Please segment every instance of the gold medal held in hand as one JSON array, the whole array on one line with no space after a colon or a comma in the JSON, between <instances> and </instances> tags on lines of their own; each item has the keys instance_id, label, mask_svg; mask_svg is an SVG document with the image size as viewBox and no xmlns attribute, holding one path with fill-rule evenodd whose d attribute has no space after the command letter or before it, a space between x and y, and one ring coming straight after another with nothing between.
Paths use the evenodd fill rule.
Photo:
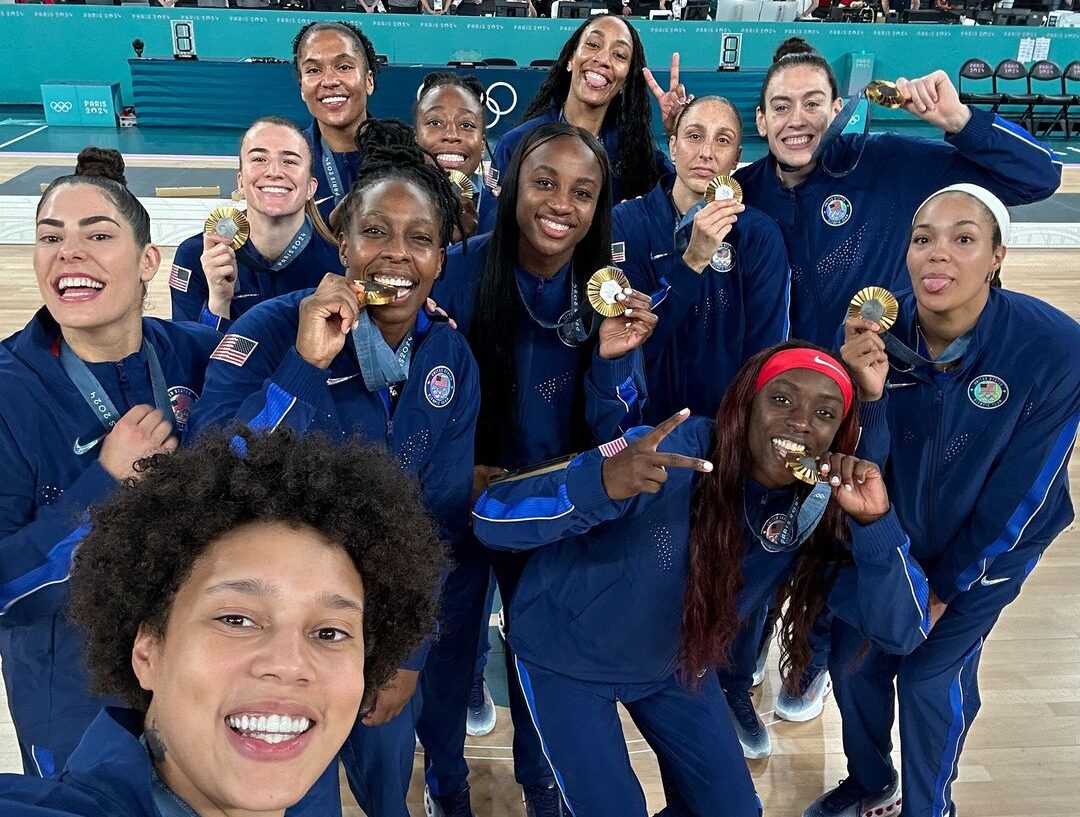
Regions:
<instances>
[{"instance_id":1,"label":"gold medal held in hand","mask_svg":"<svg viewBox=\"0 0 1080 817\"><path fill-rule=\"evenodd\" d=\"M868 101L883 107L891 109L899 109L908 101L906 97L894 82L887 80L872 80L865 89L865 96Z\"/></svg>"},{"instance_id":2,"label":"gold medal held in hand","mask_svg":"<svg viewBox=\"0 0 1080 817\"><path fill-rule=\"evenodd\" d=\"M743 194L740 183L729 175L718 175L709 182L705 192L704 197L707 202L721 201L729 199L733 199L741 203L743 199Z\"/></svg>"},{"instance_id":3,"label":"gold medal held in hand","mask_svg":"<svg viewBox=\"0 0 1080 817\"><path fill-rule=\"evenodd\" d=\"M360 281L359 283L364 287L364 291L357 293L359 303L363 305L370 306L386 305L392 303L397 300L398 295L396 287L379 284L373 281Z\"/></svg>"},{"instance_id":4,"label":"gold medal held in hand","mask_svg":"<svg viewBox=\"0 0 1080 817\"><path fill-rule=\"evenodd\" d=\"M248 239L250 232L249 223L243 211L230 207L219 207L212 211L205 223L205 233L220 236L231 239L231 245L234 250L240 249Z\"/></svg>"},{"instance_id":5,"label":"gold medal held in hand","mask_svg":"<svg viewBox=\"0 0 1080 817\"><path fill-rule=\"evenodd\" d=\"M471 178L464 173L458 170L449 170L448 175L450 180L460 191L460 195L467 199L472 200L475 195L475 187Z\"/></svg>"},{"instance_id":6,"label":"gold medal held in hand","mask_svg":"<svg viewBox=\"0 0 1080 817\"><path fill-rule=\"evenodd\" d=\"M606 266L594 272L587 283L587 296L594 310L606 318L622 315L626 309L625 303L617 298L618 294L625 294L625 290L631 288L630 282L619 268L612 266Z\"/></svg>"},{"instance_id":7,"label":"gold medal held in hand","mask_svg":"<svg viewBox=\"0 0 1080 817\"><path fill-rule=\"evenodd\" d=\"M822 480L815 458L803 456L801 457L793 453L789 453L785 458L784 463L797 479L808 484L813 485Z\"/></svg>"},{"instance_id":8,"label":"gold medal held in hand","mask_svg":"<svg viewBox=\"0 0 1080 817\"><path fill-rule=\"evenodd\" d=\"M883 331L887 331L895 322L898 316L899 306L896 297L886 289L878 286L871 286L859 290L853 297L849 306L849 316L862 318L878 323Z\"/></svg>"}]
</instances>

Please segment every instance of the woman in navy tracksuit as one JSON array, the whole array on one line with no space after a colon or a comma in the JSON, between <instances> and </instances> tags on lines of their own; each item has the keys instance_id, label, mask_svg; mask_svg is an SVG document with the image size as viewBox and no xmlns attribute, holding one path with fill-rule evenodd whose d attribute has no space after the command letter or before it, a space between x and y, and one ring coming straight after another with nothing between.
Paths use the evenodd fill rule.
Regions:
<instances>
[{"instance_id":1,"label":"woman in navy tracksuit","mask_svg":"<svg viewBox=\"0 0 1080 817\"><path fill-rule=\"evenodd\" d=\"M523 139L504 178L495 231L449 250L447 273L436 288L435 297L469 338L481 372L482 404L477 436L477 485L481 490L492 473L563 455L618 435L620 423L635 424L645 397L639 348L655 324L647 295L627 295L628 315L597 321L585 294L585 284L595 270L609 263L611 182L606 155L601 144L585 130L556 121L537 128ZM427 752L427 781L435 814L457 814L468 805L467 765L464 759L465 709L492 555L473 540L471 551L454 554L459 566L449 578L442 601L444 622L465 622L472 630L447 628L432 649L431 663L443 671L424 675L426 701L453 702L428 716L427 706L418 731ZM515 774L525 789L528 814L559 814L558 793L520 694L511 688L511 711L515 725ZM523 560L502 555L493 561L504 604L510 600Z\"/></svg>"},{"instance_id":2,"label":"woman in navy tracksuit","mask_svg":"<svg viewBox=\"0 0 1080 817\"><path fill-rule=\"evenodd\" d=\"M112 494L120 480L135 476L132 463L157 450L173 450L203 387L203 373L218 336L207 328L142 317L145 287L157 271L161 253L150 241L150 216L123 184L123 161L117 152L88 148L79 155L80 174L55 180L38 203L34 267L44 305L23 330L6 339L0 349L0 377L6 383L0 413L0 463L4 476L0 494L0 653L7 692L25 773L46 776L60 769L105 701L89 692L82 655L82 640L64 614L72 555L87 530L84 517L87 506Z\"/></svg>"},{"instance_id":3,"label":"woman in navy tracksuit","mask_svg":"<svg viewBox=\"0 0 1080 817\"><path fill-rule=\"evenodd\" d=\"M757 112L758 133L769 141L769 154L737 172L748 205L762 210L779 224L786 240L792 268L792 336L831 346L844 319L848 300L860 287L876 284L900 290L908 285L902 261L909 221L920 201L943 184L966 181L987 186L1011 206L1048 198L1060 184L1061 166L1050 151L1020 127L996 115L961 104L953 84L942 70L898 85L910 99L905 109L946 133L946 143L891 134L826 137L826 132L842 105L836 79L828 63L802 40L794 37L780 46L763 84Z\"/></svg>"},{"instance_id":4,"label":"woman in navy tracksuit","mask_svg":"<svg viewBox=\"0 0 1080 817\"><path fill-rule=\"evenodd\" d=\"M736 109L722 97L698 97L682 110L669 143L677 172L664 176L648 195L619 204L613 213L613 263L623 269L635 289L653 294L659 325L644 348L649 398L644 420L656 424L684 406L703 416L714 416L727 387L746 359L762 349L787 338L789 269L782 236L772 219L731 199L706 204L703 195L712 177L733 172L741 151L742 124Z\"/></svg>"},{"instance_id":5,"label":"woman in navy tracksuit","mask_svg":"<svg viewBox=\"0 0 1080 817\"><path fill-rule=\"evenodd\" d=\"M418 476L427 506L440 523L444 540L453 548L467 525L471 489L474 435L479 402L479 379L466 338L444 323L432 323L422 308L435 278L440 274L452 231L460 223L457 195L445 174L431 166L415 145L370 149L343 211L341 253L347 276L327 275L317 289L297 292L264 302L241 318L222 341L208 370L205 401L195 419L197 429L236 418L253 428L275 428L283 423L298 432L321 431L344 441L353 435L385 443L407 471ZM351 787L365 812L380 817L406 817L405 798L411 776L415 726L422 698L415 693L427 646L416 651L369 705L369 710L357 723L341 755ZM357 292L370 281L398 289L398 299L391 304L359 308ZM337 793L334 782L327 791L315 790L305 804L333 808ZM346 491L365 491L362 486L341 486Z\"/></svg>"},{"instance_id":6,"label":"woman in navy tracksuit","mask_svg":"<svg viewBox=\"0 0 1080 817\"><path fill-rule=\"evenodd\" d=\"M527 133L544 123L561 121L584 128L598 137L605 147L613 171L613 203L643 195L652 188L660 176L673 171L671 163L655 144L651 126L652 114L644 47L637 32L626 18L603 15L583 22L565 44L545 80L526 110L523 123L503 135L497 142L486 180L495 191L502 185L516 147ZM490 231L494 227L497 205L492 197L481 205L479 233ZM663 111L668 96L655 89Z\"/></svg>"},{"instance_id":7,"label":"woman in navy tracksuit","mask_svg":"<svg viewBox=\"0 0 1080 817\"><path fill-rule=\"evenodd\" d=\"M292 122L280 117L266 117L255 121L242 138L237 181L247 203L245 212L251 235L240 249L234 250L228 237L200 233L185 240L177 249L169 279L173 320L197 321L224 333L236 318L263 300L293 291L316 286L327 272L341 272L337 247L313 203L316 185L311 150L302 131Z\"/></svg>"},{"instance_id":8,"label":"woman in navy tracksuit","mask_svg":"<svg viewBox=\"0 0 1080 817\"><path fill-rule=\"evenodd\" d=\"M638 817L646 814L644 796L634 779L615 703L621 700L657 755L668 803L664 815L757 815L760 807L713 670L722 663L744 617L759 608L783 586L791 602L784 621L785 670L795 678L810 660L809 627L825 604L885 649L906 653L926 637L926 579L907 553L907 538L895 520L877 466L846 454L854 449L859 429L851 379L843 364L816 346L786 343L760 352L738 373L713 422L681 412L654 429L643 428L582 455L555 472L492 485L474 507L474 530L489 545L514 550L538 548L523 574L511 606L509 641L516 651L519 678L550 761L573 813L579 817ZM820 458L830 481L802 489L784 460L795 452L813 465Z\"/></svg>"},{"instance_id":9,"label":"woman in navy tracksuit","mask_svg":"<svg viewBox=\"0 0 1080 817\"><path fill-rule=\"evenodd\" d=\"M1004 607L1014 600L1044 551L1074 517L1067 482L1067 465L1080 420L1080 325L1043 301L1000 288L999 274L1009 230L1008 210L991 192L970 184L938 191L916 212L906 259L914 292L901 297L899 317L886 344L865 320L848 320L843 355L856 372L865 418L863 449L881 459L898 515L911 536L913 553L928 572L937 622L925 644L903 660L872 650L856 673L835 679L850 777L808 809L806 815L855 814L875 803L899 802L899 790L890 757L895 685L899 700L904 814L955 815L951 789L964 739L979 708L977 674L982 645ZM841 666L857 648L852 631L838 621L833 629L833 666Z\"/></svg>"},{"instance_id":10,"label":"woman in navy tracksuit","mask_svg":"<svg viewBox=\"0 0 1080 817\"><path fill-rule=\"evenodd\" d=\"M303 26L292 43L293 65L298 73L301 96L314 120L305 131L313 153L315 177L318 183L314 199L324 220L329 223L331 213L350 190L360 170L361 156L354 142L357 129L367 118L367 99L375 91L376 52L369 38L355 26L343 21L316 22Z\"/></svg>"}]
</instances>

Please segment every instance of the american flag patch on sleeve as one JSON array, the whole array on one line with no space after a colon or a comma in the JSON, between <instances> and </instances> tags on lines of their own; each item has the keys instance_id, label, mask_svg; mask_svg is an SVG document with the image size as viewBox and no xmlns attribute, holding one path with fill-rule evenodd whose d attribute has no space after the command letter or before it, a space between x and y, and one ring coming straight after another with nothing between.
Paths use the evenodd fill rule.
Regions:
<instances>
[{"instance_id":1,"label":"american flag patch on sleeve","mask_svg":"<svg viewBox=\"0 0 1080 817\"><path fill-rule=\"evenodd\" d=\"M614 242L611 246L611 263L616 264L625 262L625 242Z\"/></svg>"},{"instance_id":2,"label":"american flag patch on sleeve","mask_svg":"<svg viewBox=\"0 0 1080 817\"><path fill-rule=\"evenodd\" d=\"M239 367L244 365L260 342L237 334L230 333L224 336L210 357L211 360L217 360L229 363Z\"/></svg>"},{"instance_id":3,"label":"american flag patch on sleeve","mask_svg":"<svg viewBox=\"0 0 1080 817\"><path fill-rule=\"evenodd\" d=\"M187 293L192 273L190 269L173 264L170 273L168 281L170 287L180 292Z\"/></svg>"},{"instance_id":4,"label":"american flag patch on sleeve","mask_svg":"<svg viewBox=\"0 0 1080 817\"><path fill-rule=\"evenodd\" d=\"M601 454L604 458L609 458L614 456L629 446L624 437L619 438L603 444L598 447Z\"/></svg>"},{"instance_id":5,"label":"american flag patch on sleeve","mask_svg":"<svg viewBox=\"0 0 1080 817\"><path fill-rule=\"evenodd\" d=\"M497 188L500 175L499 170L489 164L485 174L485 184L490 188Z\"/></svg>"}]
</instances>

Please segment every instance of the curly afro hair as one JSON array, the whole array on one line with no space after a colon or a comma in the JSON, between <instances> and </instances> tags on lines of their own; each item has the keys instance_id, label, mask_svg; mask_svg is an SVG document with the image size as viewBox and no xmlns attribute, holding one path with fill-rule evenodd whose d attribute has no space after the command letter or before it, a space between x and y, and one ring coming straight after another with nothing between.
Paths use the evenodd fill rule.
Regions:
<instances>
[{"instance_id":1,"label":"curly afro hair","mask_svg":"<svg viewBox=\"0 0 1080 817\"><path fill-rule=\"evenodd\" d=\"M265 435L244 429L235 438L224 432L205 435L176 453L155 455L138 463L139 478L127 481L109 500L91 510L91 530L77 552L71 578L70 618L86 632L86 660L96 692L119 697L145 711L151 695L142 689L131 667L132 648L140 624L157 637L163 637L175 596L207 549L229 531L251 522L276 522L309 527L342 546L356 566L364 585L365 683L371 689L384 685L409 652L434 632L437 588L447 562L435 525L423 506L418 485L383 449L355 440L343 447L318 434L297 437L282 429Z\"/></svg>"}]
</instances>

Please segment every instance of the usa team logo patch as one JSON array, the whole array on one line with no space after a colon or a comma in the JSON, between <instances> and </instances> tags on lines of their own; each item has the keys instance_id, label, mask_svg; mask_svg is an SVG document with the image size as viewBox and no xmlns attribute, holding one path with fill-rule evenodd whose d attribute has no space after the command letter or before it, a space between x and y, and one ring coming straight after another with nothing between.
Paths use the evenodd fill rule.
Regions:
<instances>
[{"instance_id":1,"label":"usa team logo patch","mask_svg":"<svg viewBox=\"0 0 1080 817\"><path fill-rule=\"evenodd\" d=\"M710 261L710 266L718 272L724 273L732 270L735 264L735 251L731 244L727 242L722 242L718 248Z\"/></svg>"},{"instance_id":2,"label":"usa team logo patch","mask_svg":"<svg viewBox=\"0 0 1080 817\"><path fill-rule=\"evenodd\" d=\"M424 393L429 404L436 408L444 408L452 401L455 389L455 378L453 373L447 366L437 366L430 371L425 380Z\"/></svg>"},{"instance_id":3,"label":"usa team logo patch","mask_svg":"<svg viewBox=\"0 0 1080 817\"><path fill-rule=\"evenodd\" d=\"M625 252L625 242L614 242L611 246L611 261L613 264L617 264L625 262L626 255Z\"/></svg>"},{"instance_id":4,"label":"usa team logo patch","mask_svg":"<svg viewBox=\"0 0 1080 817\"><path fill-rule=\"evenodd\" d=\"M199 398L199 395L189 388L184 386L174 386L167 389L178 432L186 432L190 414Z\"/></svg>"},{"instance_id":5,"label":"usa team logo patch","mask_svg":"<svg viewBox=\"0 0 1080 817\"><path fill-rule=\"evenodd\" d=\"M1005 381L993 375L986 374L974 378L968 386L968 395L971 402L977 407L984 409L994 409L1004 404L1008 399L1009 389Z\"/></svg>"},{"instance_id":6,"label":"usa team logo patch","mask_svg":"<svg viewBox=\"0 0 1080 817\"><path fill-rule=\"evenodd\" d=\"M246 362L259 344L259 342L237 334L230 333L224 336L210 357L211 360L217 360L229 363L241 368Z\"/></svg>"},{"instance_id":7,"label":"usa team logo patch","mask_svg":"<svg viewBox=\"0 0 1080 817\"><path fill-rule=\"evenodd\" d=\"M824 202L821 209L821 215L826 224L836 227L842 226L848 222L852 214L852 206L849 200L844 196L839 194L835 194L828 197Z\"/></svg>"},{"instance_id":8,"label":"usa team logo patch","mask_svg":"<svg viewBox=\"0 0 1080 817\"><path fill-rule=\"evenodd\" d=\"M170 287L185 294L188 290L192 273L190 269L173 264L171 268L170 275L168 281Z\"/></svg>"}]
</instances>

